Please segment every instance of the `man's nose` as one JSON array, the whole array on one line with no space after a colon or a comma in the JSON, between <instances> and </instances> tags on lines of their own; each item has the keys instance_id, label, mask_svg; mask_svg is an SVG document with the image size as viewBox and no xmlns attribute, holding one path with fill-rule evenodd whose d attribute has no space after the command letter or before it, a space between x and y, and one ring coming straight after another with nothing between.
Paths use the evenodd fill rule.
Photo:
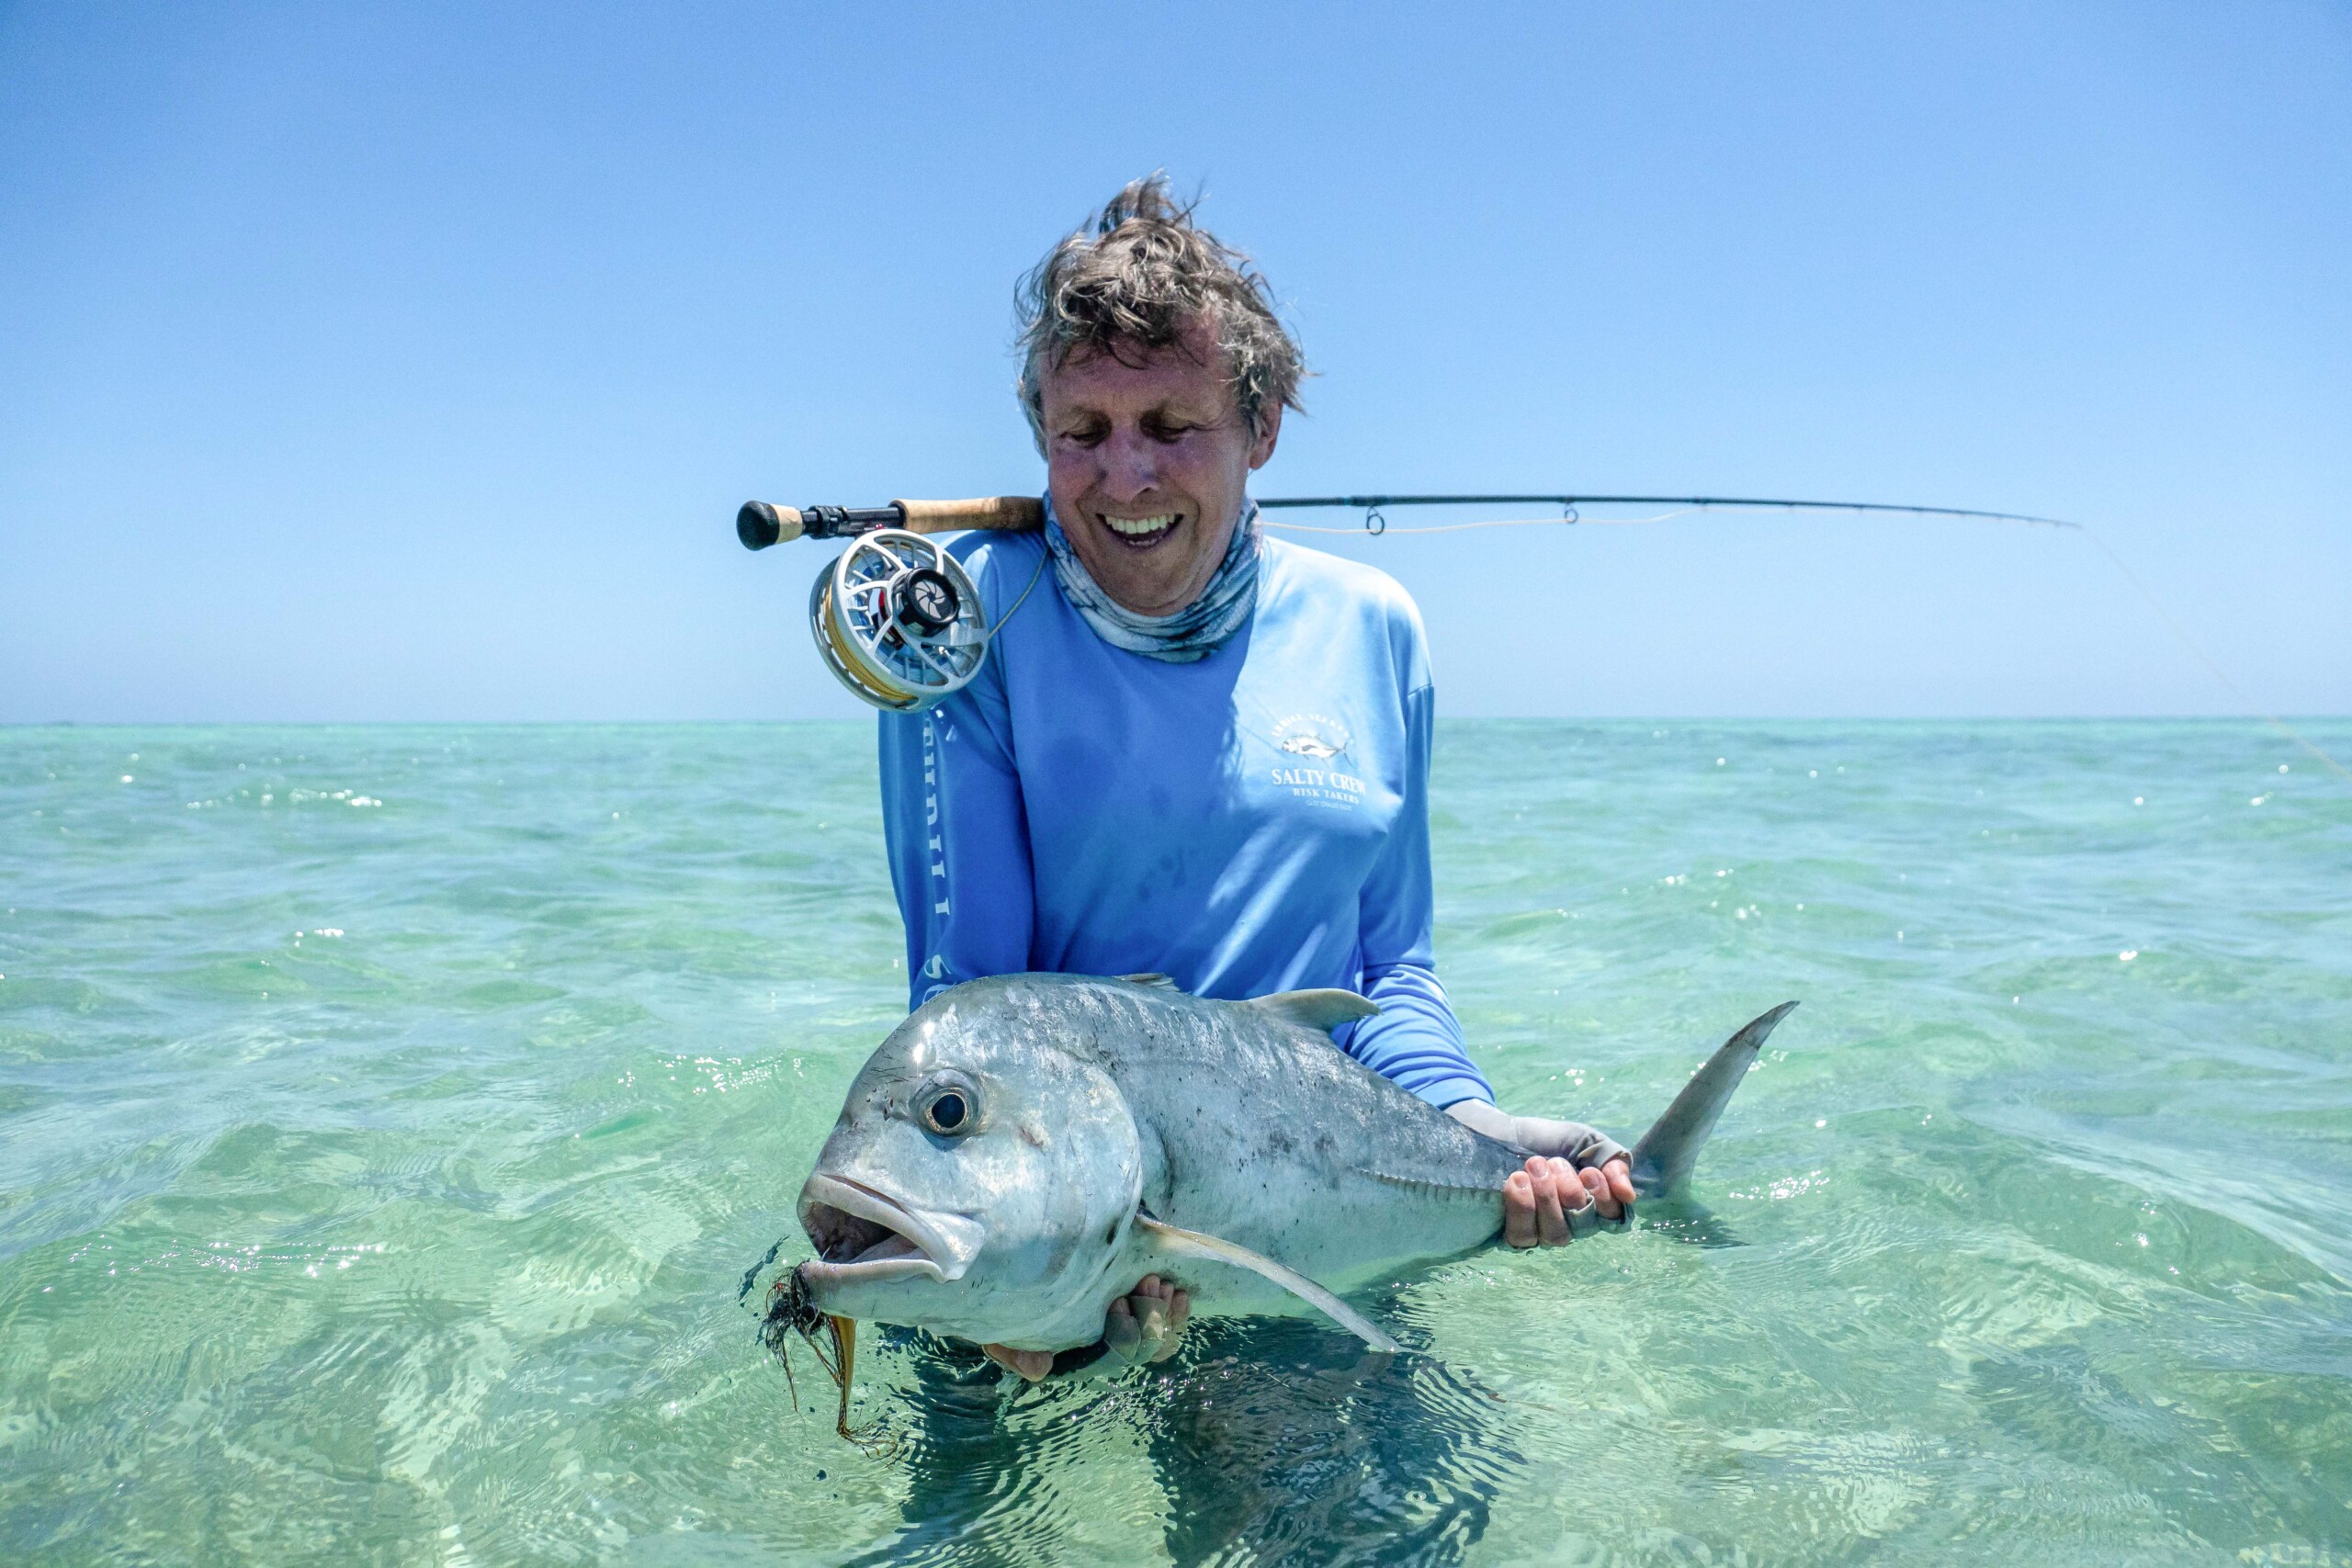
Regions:
<instances>
[{"instance_id":1,"label":"man's nose","mask_svg":"<svg viewBox=\"0 0 2352 1568\"><path fill-rule=\"evenodd\" d=\"M1114 503L1133 500L1157 485L1159 478L1159 454L1155 445L1138 429L1114 430L1097 450L1102 465L1102 488Z\"/></svg>"}]
</instances>

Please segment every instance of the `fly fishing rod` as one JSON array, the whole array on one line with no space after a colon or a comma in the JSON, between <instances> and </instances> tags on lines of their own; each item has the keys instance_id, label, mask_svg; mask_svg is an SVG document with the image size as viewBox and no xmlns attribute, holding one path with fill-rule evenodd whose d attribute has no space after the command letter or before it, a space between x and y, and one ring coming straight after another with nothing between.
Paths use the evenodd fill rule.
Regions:
<instances>
[{"instance_id":1,"label":"fly fishing rod","mask_svg":"<svg viewBox=\"0 0 2352 1568\"><path fill-rule=\"evenodd\" d=\"M859 700L886 710L911 712L928 708L963 687L977 674L1001 620L989 622L978 586L961 562L932 536L969 530L1020 532L1042 529L1045 505L1037 496L1000 496L956 500L895 500L878 507L783 506L761 501L746 502L737 513L737 536L747 549L759 550L797 538L850 539L850 546L812 581L808 613L811 633L826 667ZM1928 515L1991 520L2074 529L2077 525L2038 516L1962 508L1792 499L1562 493L1283 497L1259 500L1261 509L1351 509L1363 512L1365 533L1389 533L1384 509L1399 507L1545 504L1562 508L1557 519L1515 519L1398 531L1609 522L1581 517L1584 505L1667 505L1682 509L1755 508Z\"/></svg>"},{"instance_id":2,"label":"fly fishing rod","mask_svg":"<svg viewBox=\"0 0 2352 1568\"><path fill-rule=\"evenodd\" d=\"M1033 531L1043 526L1043 503L1037 497L1001 496L956 501L893 501L880 507L860 509L824 504L796 508L753 500L743 504L737 516L738 536L746 548L757 550L798 537L841 538L888 529L926 534L967 530ZM2075 529L2080 525L2046 517L1973 509L1875 502L1769 498L1555 493L1490 494L1389 494L1264 498L1256 502L1262 509L1358 509L1367 513L1366 531L1376 535L1386 531L1383 511L1397 507L1548 504L1563 507L1562 524L1582 523L1577 508L1586 505L1665 505L1694 509L1784 509L1964 517Z\"/></svg>"}]
</instances>

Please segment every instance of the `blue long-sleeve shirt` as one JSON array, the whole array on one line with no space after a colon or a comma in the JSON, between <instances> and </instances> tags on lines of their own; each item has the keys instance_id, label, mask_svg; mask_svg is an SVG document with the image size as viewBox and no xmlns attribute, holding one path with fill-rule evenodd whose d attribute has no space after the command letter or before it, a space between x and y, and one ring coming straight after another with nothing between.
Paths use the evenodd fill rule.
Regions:
<instances>
[{"instance_id":1,"label":"blue long-sleeve shirt","mask_svg":"<svg viewBox=\"0 0 2352 1568\"><path fill-rule=\"evenodd\" d=\"M1384 1010L1334 1032L1340 1048L1435 1105L1492 1098L1434 973L1427 794L1433 698L1419 613L1399 584L1376 570L1268 537L1251 622L1204 660L1161 662L1104 642L1062 596L1036 535L970 535L951 547L978 581L991 617L1029 593L999 634L973 682L928 713L880 716L882 797L892 875L907 931L911 1005L968 979L1012 972L1163 973L1194 995L1236 999L1309 987L1361 990Z\"/></svg>"}]
</instances>

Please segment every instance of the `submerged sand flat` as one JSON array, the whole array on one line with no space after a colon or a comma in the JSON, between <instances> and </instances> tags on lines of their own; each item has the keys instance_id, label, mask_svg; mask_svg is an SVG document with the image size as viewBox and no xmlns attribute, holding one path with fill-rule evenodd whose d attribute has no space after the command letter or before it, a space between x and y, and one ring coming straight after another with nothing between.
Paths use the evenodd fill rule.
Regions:
<instances>
[{"instance_id":1,"label":"submerged sand flat","mask_svg":"<svg viewBox=\"0 0 2352 1568\"><path fill-rule=\"evenodd\" d=\"M1157 1374L1004 1396L956 1384L906 1344L862 1340L857 1411L902 1435L896 1456L872 1460L834 1438L831 1387L803 1360L796 1415L736 1285L776 1237L848 1077L904 1010L900 931L884 876L869 726L0 729L0 1559L50 1562L1090 1561L2321 1562L2352 1547L2352 789L2277 736L2243 723L1591 724L1495 721L1442 728L1434 801L1442 975L1505 1101L1636 1128L1737 1019L1802 997L1711 1145L1695 1190L1713 1217L1532 1257L1479 1257L1357 1299L1421 1358L1379 1369L1323 1324L1215 1325ZM2309 730L2352 757L2352 723Z\"/></svg>"}]
</instances>

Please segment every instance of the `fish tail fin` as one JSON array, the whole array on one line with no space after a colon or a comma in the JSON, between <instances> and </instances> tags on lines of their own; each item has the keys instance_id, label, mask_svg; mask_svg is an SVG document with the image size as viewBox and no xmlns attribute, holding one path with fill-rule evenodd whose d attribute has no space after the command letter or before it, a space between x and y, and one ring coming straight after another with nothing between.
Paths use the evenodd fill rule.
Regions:
<instances>
[{"instance_id":1,"label":"fish tail fin","mask_svg":"<svg viewBox=\"0 0 2352 1568\"><path fill-rule=\"evenodd\" d=\"M1632 1152L1632 1177L1637 1193L1644 1198L1670 1196L1686 1185L1700 1151L1763 1043L1780 1021L1799 1004L1792 999L1756 1018L1733 1035L1693 1076L1660 1118L1638 1142Z\"/></svg>"}]
</instances>

